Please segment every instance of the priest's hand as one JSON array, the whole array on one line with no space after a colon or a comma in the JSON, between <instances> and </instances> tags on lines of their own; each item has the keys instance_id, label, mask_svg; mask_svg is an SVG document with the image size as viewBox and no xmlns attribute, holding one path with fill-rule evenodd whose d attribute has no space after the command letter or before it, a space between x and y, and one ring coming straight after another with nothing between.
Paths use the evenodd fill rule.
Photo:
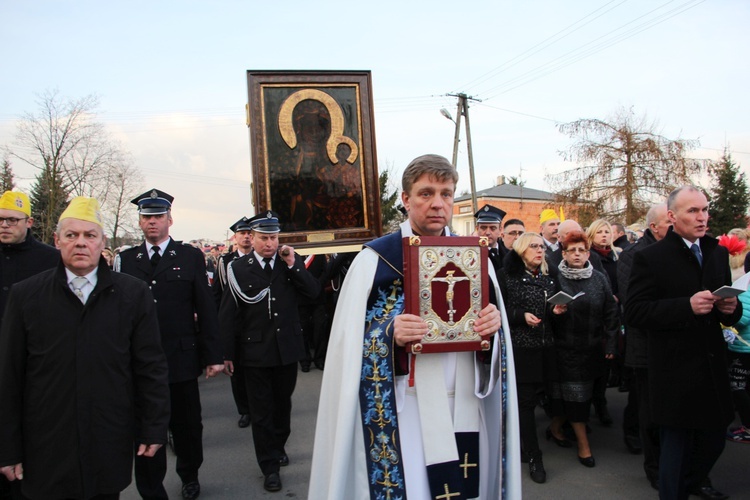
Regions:
<instances>
[{"instance_id":1,"label":"priest's hand","mask_svg":"<svg viewBox=\"0 0 750 500\"><path fill-rule=\"evenodd\" d=\"M479 319L476 320L473 327L474 331L482 336L490 336L495 334L500 328L502 324L500 312L494 304L490 304L479 312Z\"/></svg>"},{"instance_id":2,"label":"priest's hand","mask_svg":"<svg viewBox=\"0 0 750 500\"><path fill-rule=\"evenodd\" d=\"M0 468L0 472L9 480L7 481L22 480L23 478L23 468L22 463L18 463L18 464L6 466Z\"/></svg>"},{"instance_id":3,"label":"priest's hand","mask_svg":"<svg viewBox=\"0 0 750 500\"><path fill-rule=\"evenodd\" d=\"M423 319L416 315L410 314L403 314L395 316L394 325L394 338L397 345L402 347L411 342L419 342L428 331L427 323Z\"/></svg>"},{"instance_id":4,"label":"priest's hand","mask_svg":"<svg viewBox=\"0 0 750 500\"><path fill-rule=\"evenodd\" d=\"M223 369L224 374L229 376L233 376L234 372L234 368L233 361L229 360L225 360L224 363L224 371Z\"/></svg>"}]
</instances>

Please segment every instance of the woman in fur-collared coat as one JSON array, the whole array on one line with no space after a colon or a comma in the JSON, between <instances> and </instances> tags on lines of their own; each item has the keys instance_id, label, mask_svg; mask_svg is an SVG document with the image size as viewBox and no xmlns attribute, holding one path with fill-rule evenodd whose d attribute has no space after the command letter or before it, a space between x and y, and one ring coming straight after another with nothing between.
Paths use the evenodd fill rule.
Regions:
<instances>
[{"instance_id":1,"label":"woman in fur-collared coat","mask_svg":"<svg viewBox=\"0 0 750 500\"><path fill-rule=\"evenodd\" d=\"M540 234L526 233L514 242L512 251L507 255L498 277L507 312L516 365L516 376L518 391L519 415L523 457L529 461L531 479L539 483L545 482L546 475L538 442L534 412L538 399L538 393L541 389L546 393L549 403L548 410L553 417L562 417L562 405L559 396L559 388L551 318L553 313L559 314L565 311L565 306L552 306L546 301L559 290L556 279L548 273L544 255L545 246ZM568 443L562 435L552 437L548 429L548 439L555 439L555 443Z\"/></svg>"}]
</instances>

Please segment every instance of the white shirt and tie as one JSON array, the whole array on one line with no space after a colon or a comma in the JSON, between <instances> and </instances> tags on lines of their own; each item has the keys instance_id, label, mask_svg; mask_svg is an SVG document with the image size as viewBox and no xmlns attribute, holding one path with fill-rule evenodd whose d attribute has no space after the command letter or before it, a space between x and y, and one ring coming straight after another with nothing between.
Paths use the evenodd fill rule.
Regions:
<instances>
[{"instance_id":1,"label":"white shirt and tie","mask_svg":"<svg viewBox=\"0 0 750 500\"><path fill-rule=\"evenodd\" d=\"M97 272L98 268L93 270L92 272L84 276L77 276L65 267L67 282L70 288L83 304L85 305L98 280Z\"/></svg>"},{"instance_id":2,"label":"white shirt and tie","mask_svg":"<svg viewBox=\"0 0 750 500\"><path fill-rule=\"evenodd\" d=\"M153 245L147 242L146 241L146 246L149 258L150 259L152 258L155 252L155 248L159 248L159 253L162 257L171 239L167 238L166 240L158 245Z\"/></svg>"}]
</instances>

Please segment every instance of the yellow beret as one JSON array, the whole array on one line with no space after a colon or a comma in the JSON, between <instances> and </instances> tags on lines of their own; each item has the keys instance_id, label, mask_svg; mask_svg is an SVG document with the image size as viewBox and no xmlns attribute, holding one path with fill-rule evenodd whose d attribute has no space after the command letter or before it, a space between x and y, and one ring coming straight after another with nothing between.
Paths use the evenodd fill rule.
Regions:
<instances>
[{"instance_id":1,"label":"yellow beret","mask_svg":"<svg viewBox=\"0 0 750 500\"><path fill-rule=\"evenodd\" d=\"M5 209L23 212L27 217L31 216L29 197L25 193L10 191L6 191L0 198L0 209Z\"/></svg>"},{"instance_id":2,"label":"yellow beret","mask_svg":"<svg viewBox=\"0 0 750 500\"><path fill-rule=\"evenodd\" d=\"M556 212L552 209L546 209L541 212L540 217L540 224L543 224L548 221L554 219L559 219L559 218Z\"/></svg>"},{"instance_id":3,"label":"yellow beret","mask_svg":"<svg viewBox=\"0 0 750 500\"><path fill-rule=\"evenodd\" d=\"M61 215L59 220L62 221L63 219L72 218L92 222L103 228L103 224L99 205L98 201L94 198L80 196L73 199L65 210Z\"/></svg>"}]
</instances>

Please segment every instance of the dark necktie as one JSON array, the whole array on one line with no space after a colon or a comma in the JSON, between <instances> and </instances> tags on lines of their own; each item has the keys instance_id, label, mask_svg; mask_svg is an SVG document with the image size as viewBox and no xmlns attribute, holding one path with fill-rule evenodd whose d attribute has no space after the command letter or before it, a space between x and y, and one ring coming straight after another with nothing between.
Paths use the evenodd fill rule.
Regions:
<instances>
[{"instance_id":1,"label":"dark necktie","mask_svg":"<svg viewBox=\"0 0 750 500\"><path fill-rule=\"evenodd\" d=\"M693 253L698 261L699 264L702 268L702 261L703 261L699 246L695 243L693 243L690 248Z\"/></svg>"},{"instance_id":2,"label":"dark necktie","mask_svg":"<svg viewBox=\"0 0 750 500\"><path fill-rule=\"evenodd\" d=\"M150 260L152 268L152 269L156 269L157 266L161 258L160 251L160 247L156 246L154 246L153 248L152 246L153 254Z\"/></svg>"},{"instance_id":3,"label":"dark necktie","mask_svg":"<svg viewBox=\"0 0 750 500\"><path fill-rule=\"evenodd\" d=\"M264 267L263 267L267 275L271 276L272 272L272 269L271 264L272 258L263 258L264 263Z\"/></svg>"},{"instance_id":4,"label":"dark necktie","mask_svg":"<svg viewBox=\"0 0 750 500\"><path fill-rule=\"evenodd\" d=\"M496 248L492 248L491 247L490 252L493 257L497 257L498 255L498 249Z\"/></svg>"}]
</instances>

